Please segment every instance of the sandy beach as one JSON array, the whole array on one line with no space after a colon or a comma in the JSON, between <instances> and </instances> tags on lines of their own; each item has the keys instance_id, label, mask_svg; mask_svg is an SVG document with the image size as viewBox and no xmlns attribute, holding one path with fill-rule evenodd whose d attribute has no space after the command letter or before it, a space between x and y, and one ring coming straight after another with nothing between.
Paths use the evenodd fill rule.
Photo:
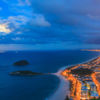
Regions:
<instances>
[{"instance_id":1,"label":"sandy beach","mask_svg":"<svg viewBox=\"0 0 100 100\"><path fill-rule=\"evenodd\" d=\"M69 81L67 81L64 77L60 75L60 71L54 75L57 75L60 80L60 83L58 88L54 94L45 100L65 100L66 97L69 93Z\"/></svg>"}]
</instances>

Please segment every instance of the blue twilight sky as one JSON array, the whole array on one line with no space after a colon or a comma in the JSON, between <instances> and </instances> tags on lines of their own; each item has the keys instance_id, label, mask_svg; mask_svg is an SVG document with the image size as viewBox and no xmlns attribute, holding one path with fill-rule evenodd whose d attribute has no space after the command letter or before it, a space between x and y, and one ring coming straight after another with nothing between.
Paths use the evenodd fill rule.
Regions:
<instances>
[{"instance_id":1,"label":"blue twilight sky","mask_svg":"<svg viewBox=\"0 0 100 100\"><path fill-rule=\"evenodd\" d=\"M19 49L24 50L28 50L28 49L33 50L37 50L51 49L49 50L56 49L84 49L99 48L100 42L100 1L98 0L0 0L0 50L17 50Z\"/></svg>"}]
</instances>

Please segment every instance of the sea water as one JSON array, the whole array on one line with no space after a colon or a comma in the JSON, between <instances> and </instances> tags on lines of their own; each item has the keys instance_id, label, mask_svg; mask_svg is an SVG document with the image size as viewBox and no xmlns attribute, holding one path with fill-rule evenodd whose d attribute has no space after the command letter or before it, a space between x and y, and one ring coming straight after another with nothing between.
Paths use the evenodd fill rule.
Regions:
<instances>
[{"instance_id":1,"label":"sea water","mask_svg":"<svg viewBox=\"0 0 100 100\"><path fill-rule=\"evenodd\" d=\"M98 56L99 54L98 52L94 52L75 50L66 50L62 51L16 51L18 52L14 51L5 52L0 53L0 100L45 100L49 97L53 95L57 90L57 87L58 89L60 84L60 80L57 76L53 75L32 76L10 76L9 73L11 72L23 70L29 70L34 72L49 73L55 73L59 71L61 69L66 66L66 68L71 65L76 65L74 64L82 63L91 59ZM21 60L27 60L30 64L27 66L13 66L13 63Z\"/></svg>"}]
</instances>

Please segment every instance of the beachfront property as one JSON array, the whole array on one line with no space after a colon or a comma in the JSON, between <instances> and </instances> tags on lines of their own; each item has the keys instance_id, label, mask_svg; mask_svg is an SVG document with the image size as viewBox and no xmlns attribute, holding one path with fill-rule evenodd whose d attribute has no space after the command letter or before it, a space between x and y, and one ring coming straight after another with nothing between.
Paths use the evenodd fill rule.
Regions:
<instances>
[{"instance_id":1,"label":"beachfront property","mask_svg":"<svg viewBox=\"0 0 100 100\"><path fill-rule=\"evenodd\" d=\"M100 75L100 57L97 57L97 58L84 64L79 64L75 66L72 67L68 67L70 68L64 70L61 74L67 78L67 80L69 80L71 85L70 90L70 98L72 98L72 100L90 100L96 98L94 99L98 99L100 96L100 81L99 83ZM81 72L81 73L79 72L80 70ZM85 71L87 72L84 72Z\"/></svg>"}]
</instances>

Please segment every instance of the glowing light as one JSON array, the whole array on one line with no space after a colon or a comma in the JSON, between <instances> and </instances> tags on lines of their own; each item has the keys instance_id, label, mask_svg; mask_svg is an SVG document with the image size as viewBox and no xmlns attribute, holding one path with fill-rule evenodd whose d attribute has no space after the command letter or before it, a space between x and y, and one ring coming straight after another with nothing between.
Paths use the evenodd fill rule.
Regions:
<instances>
[{"instance_id":1,"label":"glowing light","mask_svg":"<svg viewBox=\"0 0 100 100\"><path fill-rule=\"evenodd\" d=\"M99 69L100 65L100 57L97 57L97 58L89 62L83 64L79 64L75 66L68 68L70 69L65 69L62 73L61 71L61 75L65 76L66 79L70 81L71 87L69 96L74 100L89 100L94 98L91 94L88 94L92 91L95 91L98 96L95 96L95 98L97 98L99 100L98 97L99 99L100 93L100 83L98 79L97 78L97 74L99 72L96 72L97 65ZM91 69L93 70L94 68L94 72L90 75L85 75L87 76L80 78L82 77L76 76L77 75L71 73L71 69L72 70L82 67L83 66L85 68ZM86 86L84 87L87 88L86 90L82 89L82 86ZM92 82L94 85L94 86L91 84ZM93 90L92 88L93 86ZM100 75L100 72L99 73ZM91 83L88 83L89 82Z\"/></svg>"},{"instance_id":2,"label":"glowing light","mask_svg":"<svg viewBox=\"0 0 100 100\"><path fill-rule=\"evenodd\" d=\"M0 32L7 34L8 34L12 31L8 28L8 25L6 24L0 24Z\"/></svg>"},{"instance_id":3,"label":"glowing light","mask_svg":"<svg viewBox=\"0 0 100 100\"><path fill-rule=\"evenodd\" d=\"M92 49L88 50L90 49L86 49L81 51L91 51L100 52L100 49Z\"/></svg>"}]
</instances>

